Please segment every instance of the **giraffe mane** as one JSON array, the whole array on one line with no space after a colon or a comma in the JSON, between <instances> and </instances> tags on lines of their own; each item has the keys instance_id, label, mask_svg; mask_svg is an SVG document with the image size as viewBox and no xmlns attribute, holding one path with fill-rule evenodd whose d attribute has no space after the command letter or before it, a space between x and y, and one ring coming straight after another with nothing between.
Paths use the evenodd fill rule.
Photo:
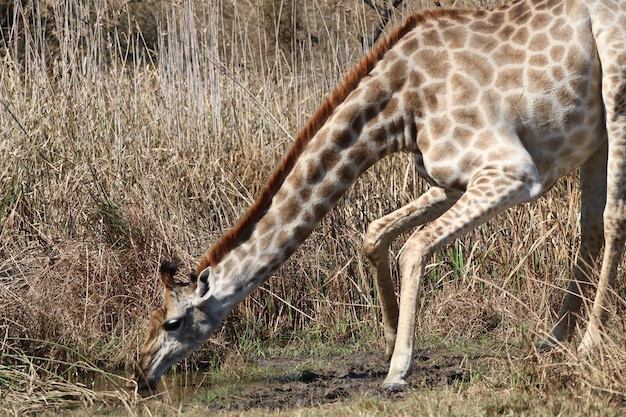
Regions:
<instances>
[{"instance_id":1,"label":"giraffe mane","mask_svg":"<svg viewBox=\"0 0 626 417\"><path fill-rule=\"evenodd\" d=\"M392 31L392 33L377 43L348 73L340 84L334 88L330 94L325 97L322 103L300 132L289 150L262 189L259 196L239 221L236 226L224 234L201 258L196 268L197 275L207 267L217 265L225 255L251 234L255 225L260 219L269 207L275 194L279 189L312 138L324 124L337 106L345 100L350 92L354 90L362 78L366 76L390 48L415 27L424 22L444 18L455 18L467 12L462 10L429 10L409 16L402 25Z\"/></svg>"}]
</instances>

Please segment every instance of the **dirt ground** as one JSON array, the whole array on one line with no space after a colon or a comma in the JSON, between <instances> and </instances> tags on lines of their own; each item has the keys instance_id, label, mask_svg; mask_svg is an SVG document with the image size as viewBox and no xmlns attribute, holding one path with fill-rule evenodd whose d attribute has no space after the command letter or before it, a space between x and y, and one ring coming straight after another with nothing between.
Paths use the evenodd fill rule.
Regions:
<instances>
[{"instance_id":1,"label":"dirt ground","mask_svg":"<svg viewBox=\"0 0 626 417\"><path fill-rule=\"evenodd\" d=\"M209 409L216 410L283 409L309 407L338 402L362 395L391 399L404 397L405 393L390 393L380 388L388 369L388 364L381 359L382 354L373 352L345 357L329 358L321 368L319 359L304 358L300 360L296 359L261 359L254 361L263 372L258 376L235 383L229 389L221 390L218 384L211 383L203 387L196 387L195 391L208 390L207 397L202 400ZM470 357L433 351L416 352L414 369L408 380L410 389L429 388L438 388L469 380L469 371L463 366Z\"/></svg>"}]
</instances>

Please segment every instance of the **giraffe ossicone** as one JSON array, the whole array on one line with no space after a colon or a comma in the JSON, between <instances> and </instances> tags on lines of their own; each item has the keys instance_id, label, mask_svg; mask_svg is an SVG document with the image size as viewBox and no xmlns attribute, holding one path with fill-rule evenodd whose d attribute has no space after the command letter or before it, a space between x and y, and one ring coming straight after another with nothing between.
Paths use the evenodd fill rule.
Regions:
<instances>
[{"instance_id":1,"label":"giraffe ossicone","mask_svg":"<svg viewBox=\"0 0 626 417\"><path fill-rule=\"evenodd\" d=\"M140 351L136 378L140 385L154 386L164 372L207 340L228 313L292 254L357 177L380 159L394 152L413 153L418 172L433 186L410 203L372 223L365 234L364 250L371 262L382 309L389 371L383 385L390 390L402 389L413 366L416 308L425 265L434 251L510 207L537 199L561 177L580 167L582 204L581 211L581 244L563 304L546 346L566 340L572 333L600 248L605 247L596 297L578 353L586 357L601 340L601 326L606 317L609 289L615 279L626 235L626 2L617 0L519 0L492 11L428 11L412 16L363 58L323 102L241 221L202 257L189 284L175 283L171 268L163 267L164 305L153 313L146 339ZM422 225L406 242L399 261L402 278L399 306L389 271L388 246L400 233Z\"/></svg>"}]
</instances>

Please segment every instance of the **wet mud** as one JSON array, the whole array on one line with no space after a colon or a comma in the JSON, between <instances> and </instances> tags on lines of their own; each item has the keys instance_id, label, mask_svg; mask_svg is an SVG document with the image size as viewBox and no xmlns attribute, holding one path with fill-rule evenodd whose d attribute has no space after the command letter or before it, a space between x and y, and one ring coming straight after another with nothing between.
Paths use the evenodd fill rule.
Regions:
<instances>
[{"instance_id":1,"label":"wet mud","mask_svg":"<svg viewBox=\"0 0 626 417\"><path fill-rule=\"evenodd\" d=\"M217 384L198 388L209 390L203 402L211 409L218 410L279 409L311 407L348 400L362 396L386 398L402 398L406 392L388 392L382 389L382 383L387 373L388 364L382 360L380 354L358 354L345 358L340 357L324 359L324 365L320 367L320 359L313 361L309 358L284 360L285 359L256 359L256 366L267 369L263 377L256 377L251 380L243 380L221 393ZM407 381L409 385L408 391L416 389L434 389L469 381L469 372L464 366L467 362L467 356L425 351L415 354L415 368ZM307 361L311 361L312 367L307 366Z\"/></svg>"}]
</instances>

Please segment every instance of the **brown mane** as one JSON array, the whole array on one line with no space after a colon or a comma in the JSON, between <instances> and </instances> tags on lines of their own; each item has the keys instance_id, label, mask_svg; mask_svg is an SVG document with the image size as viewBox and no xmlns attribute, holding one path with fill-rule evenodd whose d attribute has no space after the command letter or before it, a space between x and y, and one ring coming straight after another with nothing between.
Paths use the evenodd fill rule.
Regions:
<instances>
[{"instance_id":1,"label":"brown mane","mask_svg":"<svg viewBox=\"0 0 626 417\"><path fill-rule=\"evenodd\" d=\"M215 266L222 260L225 255L250 235L254 227L271 204L273 197L279 189L309 142L327 120L337 106L343 102L350 92L354 90L362 78L368 74L388 50L400 39L418 25L426 21L443 17L455 18L462 14L460 10L435 10L412 15L401 26L397 28L388 36L375 45L361 61L353 67L344 79L324 100L314 115L299 133L293 145L273 173L261 191L260 195L234 228L224 234L200 260L196 269L198 274L208 266Z\"/></svg>"}]
</instances>

